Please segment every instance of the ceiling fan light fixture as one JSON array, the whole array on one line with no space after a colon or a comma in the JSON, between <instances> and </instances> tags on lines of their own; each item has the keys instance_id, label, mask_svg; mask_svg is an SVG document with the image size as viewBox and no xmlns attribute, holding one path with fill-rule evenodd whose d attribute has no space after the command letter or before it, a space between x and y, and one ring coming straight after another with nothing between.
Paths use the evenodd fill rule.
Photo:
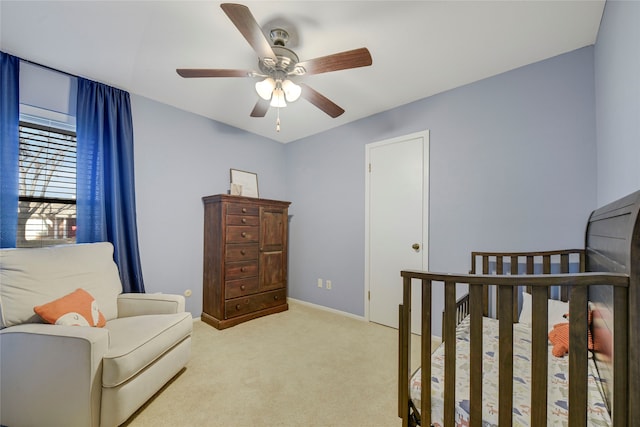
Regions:
<instances>
[{"instance_id":1,"label":"ceiling fan light fixture","mask_svg":"<svg viewBox=\"0 0 640 427\"><path fill-rule=\"evenodd\" d=\"M285 96L285 94L282 88L278 86L273 90L273 94L271 98L271 101L270 106L278 108L281 108L286 107Z\"/></svg>"},{"instance_id":2,"label":"ceiling fan light fixture","mask_svg":"<svg viewBox=\"0 0 640 427\"><path fill-rule=\"evenodd\" d=\"M300 98L302 88L294 83L290 80L284 80L282 83L282 88L284 91L287 102L293 102Z\"/></svg>"},{"instance_id":3,"label":"ceiling fan light fixture","mask_svg":"<svg viewBox=\"0 0 640 427\"><path fill-rule=\"evenodd\" d=\"M256 91L261 98L265 100L271 100L273 91L276 87L276 81L272 78L268 77L262 81L256 82L255 87Z\"/></svg>"}]
</instances>

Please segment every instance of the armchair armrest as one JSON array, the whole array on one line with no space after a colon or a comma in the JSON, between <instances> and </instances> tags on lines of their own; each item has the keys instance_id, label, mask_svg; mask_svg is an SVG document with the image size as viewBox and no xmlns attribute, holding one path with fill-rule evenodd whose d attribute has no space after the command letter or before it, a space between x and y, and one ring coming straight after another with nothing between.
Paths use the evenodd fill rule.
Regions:
<instances>
[{"instance_id":1,"label":"armchair armrest","mask_svg":"<svg viewBox=\"0 0 640 427\"><path fill-rule=\"evenodd\" d=\"M6 328L0 331L0 397L0 425L78 425L99 426L101 388L102 384L102 359L108 350L109 340L109 331L102 328L67 326L44 324L25 324Z\"/></svg>"},{"instance_id":2,"label":"armchair armrest","mask_svg":"<svg viewBox=\"0 0 640 427\"><path fill-rule=\"evenodd\" d=\"M118 318L152 314L171 314L185 312L185 301L184 296L172 294L152 294L127 293L117 296Z\"/></svg>"}]
</instances>

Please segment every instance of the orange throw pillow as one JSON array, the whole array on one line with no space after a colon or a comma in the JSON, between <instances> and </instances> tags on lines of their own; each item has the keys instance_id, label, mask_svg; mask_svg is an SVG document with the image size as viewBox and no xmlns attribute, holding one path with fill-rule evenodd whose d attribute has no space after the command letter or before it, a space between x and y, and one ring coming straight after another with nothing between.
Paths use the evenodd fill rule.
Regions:
<instances>
[{"instance_id":1,"label":"orange throw pillow","mask_svg":"<svg viewBox=\"0 0 640 427\"><path fill-rule=\"evenodd\" d=\"M104 327L106 323L105 317L100 311L94 298L88 292L83 289L77 289L77 290L65 296L50 302L46 304L34 307L34 312L38 314L42 319L51 324L73 326L81 326Z\"/></svg>"}]
</instances>

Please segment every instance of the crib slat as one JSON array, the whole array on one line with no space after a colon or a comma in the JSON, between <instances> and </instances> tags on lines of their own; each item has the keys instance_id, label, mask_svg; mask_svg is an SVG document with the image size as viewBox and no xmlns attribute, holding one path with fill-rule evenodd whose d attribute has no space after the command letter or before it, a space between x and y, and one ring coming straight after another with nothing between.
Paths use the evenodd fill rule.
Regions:
<instances>
[{"instance_id":1,"label":"crib slat","mask_svg":"<svg viewBox=\"0 0 640 427\"><path fill-rule=\"evenodd\" d=\"M432 329L431 325L432 311L432 281L424 279L422 281L422 326L421 349L421 415L424 425L431 425L431 343Z\"/></svg>"},{"instance_id":2,"label":"crib slat","mask_svg":"<svg viewBox=\"0 0 640 427\"><path fill-rule=\"evenodd\" d=\"M482 426L482 390L483 350L482 346L483 342L483 320L480 305L482 301L482 285L469 285L470 325L470 427Z\"/></svg>"},{"instance_id":3,"label":"crib slat","mask_svg":"<svg viewBox=\"0 0 640 427\"><path fill-rule=\"evenodd\" d=\"M483 287L483 316L489 316L489 288L486 284ZM489 269L489 260L488 255L483 255L482 259L483 261L483 267L482 274L490 274Z\"/></svg>"},{"instance_id":4,"label":"crib slat","mask_svg":"<svg viewBox=\"0 0 640 427\"><path fill-rule=\"evenodd\" d=\"M403 303L400 307L399 314L399 324L400 336L399 351L400 355L399 362L399 408L398 406L399 415L403 421L403 427L408 427L409 423L408 413L409 409L409 388L408 383L409 379L410 349L410 336L411 332L410 319L411 295L411 278L405 276L403 279Z\"/></svg>"},{"instance_id":5,"label":"crib slat","mask_svg":"<svg viewBox=\"0 0 640 427\"><path fill-rule=\"evenodd\" d=\"M569 273L569 255L567 254L561 254L561 264L560 262L561 269L561 273L565 273L563 274ZM562 301L568 301L570 287L568 286L562 286L561 289L561 293L560 297Z\"/></svg>"},{"instance_id":6,"label":"crib slat","mask_svg":"<svg viewBox=\"0 0 640 427\"><path fill-rule=\"evenodd\" d=\"M532 378L531 409L531 426L541 426L546 425L547 411L548 345L548 315L547 292L546 287L532 287L532 357L531 372L536 373L530 377Z\"/></svg>"},{"instance_id":7,"label":"crib slat","mask_svg":"<svg viewBox=\"0 0 640 427\"><path fill-rule=\"evenodd\" d=\"M518 275L519 266L518 261L518 256L511 256L510 267L510 274L513 275Z\"/></svg>"},{"instance_id":8,"label":"crib slat","mask_svg":"<svg viewBox=\"0 0 640 427\"><path fill-rule=\"evenodd\" d=\"M512 426L513 397L513 314L512 306L513 300L513 287L506 285L499 285L498 290L499 333L499 424L502 427L508 427Z\"/></svg>"},{"instance_id":9,"label":"crib slat","mask_svg":"<svg viewBox=\"0 0 640 427\"><path fill-rule=\"evenodd\" d=\"M561 255L561 264L560 262L561 269L561 273L569 273L569 255L568 253L564 253L562 254Z\"/></svg>"},{"instance_id":10,"label":"crib slat","mask_svg":"<svg viewBox=\"0 0 640 427\"><path fill-rule=\"evenodd\" d=\"M518 256L511 256L510 265L510 274L514 276L519 274ZM519 295L519 291L517 292L513 292L513 316L514 322L518 317L518 307Z\"/></svg>"},{"instance_id":11,"label":"crib slat","mask_svg":"<svg viewBox=\"0 0 640 427\"><path fill-rule=\"evenodd\" d=\"M626 333L628 326L628 288L615 287L613 298L615 314L614 319L614 390L613 409L612 414L614 427L627 427L628 411L629 413L628 400L625 398L628 394L628 367L627 363L628 351L628 342ZM624 396L621 398L616 398L616 396Z\"/></svg>"},{"instance_id":12,"label":"crib slat","mask_svg":"<svg viewBox=\"0 0 640 427\"><path fill-rule=\"evenodd\" d=\"M526 274L530 274L528 275L534 274L534 257L531 255L529 255L525 258L527 259L526 264L527 262L526 273Z\"/></svg>"},{"instance_id":13,"label":"crib slat","mask_svg":"<svg viewBox=\"0 0 640 427\"><path fill-rule=\"evenodd\" d=\"M402 426L407 427L409 422L408 417L409 405L408 401L408 369L405 369L405 361L408 361L408 356L404 349L405 336L406 334L404 322L404 308L401 303L399 306L399 338L398 342L399 346L398 350L399 354L398 365L398 415L403 421ZM405 375L407 380L405 380Z\"/></svg>"},{"instance_id":14,"label":"crib slat","mask_svg":"<svg viewBox=\"0 0 640 427\"><path fill-rule=\"evenodd\" d=\"M534 256L532 255L527 255L526 258L526 274L530 275L534 274ZM531 286L527 286L527 292L531 293L532 289L531 290Z\"/></svg>"},{"instance_id":15,"label":"crib slat","mask_svg":"<svg viewBox=\"0 0 640 427\"><path fill-rule=\"evenodd\" d=\"M452 427L455 425L455 380L456 358L456 326L455 322L456 308L456 282L445 281L445 323L444 328L446 332L445 336L447 337L444 343L445 348L444 387L444 427Z\"/></svg>"},{"instance_id":16,"label":"crib slat","mask_svg":"<svg viewBox=\"0 0 640 427\"><path fill-rule=\"evenodd\" d=\"M570 318L569 327L569 427L582 427L586 426L587 419L586 415L587 409L587 376L588 372L587 357L587 296L588 288L584 286L575 286L571 288L569 307Z\"/></svg>"},{"instance_id":17,"label":"crib slat","mask_svg":"<svg viewBox=\"0 0 640 427\"><path fill-rule=\"evenodd\" d=\"M551 272L551 256L549 255L543 255L543 274L550 274Z\"/></svg>"}]
</instances>

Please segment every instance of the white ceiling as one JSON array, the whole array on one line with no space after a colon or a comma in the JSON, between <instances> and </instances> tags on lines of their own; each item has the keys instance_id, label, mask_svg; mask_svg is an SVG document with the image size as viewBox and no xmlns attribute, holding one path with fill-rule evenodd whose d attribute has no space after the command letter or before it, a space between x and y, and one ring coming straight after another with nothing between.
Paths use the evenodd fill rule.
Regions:
<instances>
[{"instance_id":1,"label":"white ceiling","mask_svg":"<svg viewBox=\"0 0 640 427\"><path fill-rule=\"evenodd\" d=\"M272 107L264 118L248 117L257 100L253 78L226 78L184 79L176 74L175 68L225 68L257 70L257 56L215 1L24 1L0 0L0 50L49 67L102 82L227 124L284 143L292 141L466 84L595 43L605 0L469 1L244 1L266 33L275 26L289 30L292 39L287 46L297 53L301 61L366 46L373 57L373 66L302 77L304 82L347 111L334 120L302 98L280 110L281 132L275 131L276 111Z\"/></svg>"}]
</instances>

